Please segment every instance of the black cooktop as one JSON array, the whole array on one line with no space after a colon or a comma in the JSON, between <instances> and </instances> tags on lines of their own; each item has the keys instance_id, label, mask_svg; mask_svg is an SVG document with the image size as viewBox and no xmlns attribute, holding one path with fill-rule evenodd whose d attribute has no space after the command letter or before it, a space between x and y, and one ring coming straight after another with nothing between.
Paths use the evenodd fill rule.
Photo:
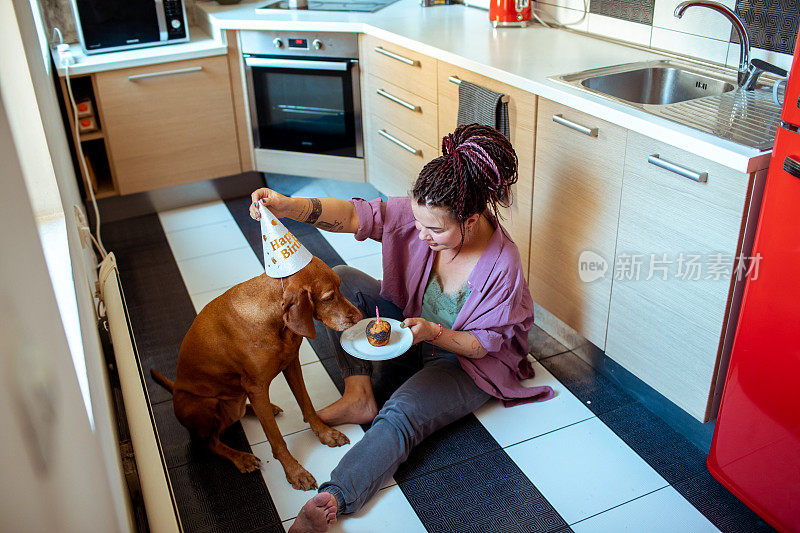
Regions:
<instances>
[{"instance_id":1,"label":"black cooktop","mask_svg":"<svg viewBox=\"0 0 800 533\"><path fill-rule=\"evenodd\" d=\"M299 11L340 11L363 12L374 12L384 7L393 3L398 0L343 1L319 0L307 0L308 7L300 8L290 8L288 0L280 0L266 5L258 9L295 9Z\"/></svg>"}]
</instances>

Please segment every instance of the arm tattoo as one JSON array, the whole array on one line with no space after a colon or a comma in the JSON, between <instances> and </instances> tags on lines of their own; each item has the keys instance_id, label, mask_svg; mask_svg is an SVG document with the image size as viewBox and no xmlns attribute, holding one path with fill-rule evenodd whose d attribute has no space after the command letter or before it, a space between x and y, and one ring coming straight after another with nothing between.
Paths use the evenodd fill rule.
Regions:
<instances>
[{"instance_id":1,"label":"arm tattoo","mask_svg":"<svg viewBox=\"0 0 800 533\"><path fill-rule=\"evenodd\" d=\"M322 212L322 205L319 199L315 198L308 199L311 203L311 212L308 216L304 221L309 224L314 225L319 218Z\"/></svg>"},{"instance_id":2,"label":"arm tattoo","mask_svg":"<svg viewBox=\"0 0 800 533\"><path fill-rule=\"evenodd\" d=\"M343 229L343 224L337 220L332 222L322 221L324 220L319 220L316 225L317 228L327 231L335 232L339 232Z\"/></svg>"},{"instance_id":3,"label":"arm tattoo","mask_svg":"<svg viewBox=\"0 0 800 533\"><path fill-rule=\"evenodd\" d=\"M482 347L477 339L474 339L471 347L473 355L477 355L480 354L481 350Z\"/></svg>"},{"instance_id":4,"label":"arm tattoo","mask_svg":"<svg viewBox=\"0 0 800 533\"><path fill-rule=\"evenodd\" d=\"M301 221L305 221L305 220L309 215L311 211L311 204L310 204L305 205L304 203L304 206L301 211L298 215L296 219L296 220Z\"/></svg>"}]
</instances>

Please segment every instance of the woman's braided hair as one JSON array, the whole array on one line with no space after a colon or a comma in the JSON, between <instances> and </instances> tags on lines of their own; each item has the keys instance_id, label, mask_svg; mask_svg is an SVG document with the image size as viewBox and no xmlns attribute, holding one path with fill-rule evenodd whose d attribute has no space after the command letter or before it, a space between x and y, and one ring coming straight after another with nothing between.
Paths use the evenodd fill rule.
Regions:
<instances>
[{"instance_id":1,"label":"woman's braided hair","mask_svg":"<svg viewBox=\"0 0 800 533\"><path fill-rule=\"evenodd\" d=\"M412 198L421 205L440 207L449 210L459 224L461 233L461 246L464 241L464 224L469 217L477 213L482 214L489 208L495 217L499 216L498 207L508 207L511 202L511 186L517 182L517 156L509 140L500 132L492 127L475 124L458 126L453 133L445 136L442 141L442 156L435 158L424 166L412 190Z\"/></svg>"}]
</instances>

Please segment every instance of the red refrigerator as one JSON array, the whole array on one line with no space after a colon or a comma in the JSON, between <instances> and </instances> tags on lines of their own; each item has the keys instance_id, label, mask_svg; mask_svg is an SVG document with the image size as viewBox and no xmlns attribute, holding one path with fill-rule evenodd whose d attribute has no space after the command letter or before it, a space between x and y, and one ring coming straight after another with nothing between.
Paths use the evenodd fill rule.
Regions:
<instances>
[{"instance_id":1,"label":"red refrigerator","mask_svg":"<svg viewBox=\"0 0 800 533\"><path fill-rule=\"evenodd\" d=\"M779 531L800 532L800 100L800 39L798 39L789 81L786 88L783 110L767 178L751 257L757 262L757 269L751 268L746 284L710 453L707 463L711 473L736 496Z\"/></svg>"}]
</instances>

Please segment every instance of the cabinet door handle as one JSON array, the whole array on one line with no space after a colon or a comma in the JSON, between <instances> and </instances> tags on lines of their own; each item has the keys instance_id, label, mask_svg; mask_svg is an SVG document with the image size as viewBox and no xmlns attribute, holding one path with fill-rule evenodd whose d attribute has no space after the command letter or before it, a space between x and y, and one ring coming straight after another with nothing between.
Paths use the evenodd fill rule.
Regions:
<instances>
[{"instance_id":1,"label":"cabinet door handle","mask_svg":"<svg viewBox=\"0 0 800 533\"><path fill-rule=\"evenodd\" d=\"M347 61L327 61L305 60L275 58L245 57L244 62L247 67L266 68L282 68L308 70L341 71L343 72L348 70L351 62Z\"/></svg>"},{"instance_id":2,"label":"cabinet door handle","mask_svg":"<svg viewBox=\"0 0 800 533\"><path fill-rule=\"evenodd\" d=\"M706 172L698 172L660 158L659 154L654 154L648 157L648 162L656 166L697 182L703 183L707 183L708 173Z\"/></svg>"},{"instance_id":3,"label":"cabinet door handle","mask_svg":"<svg viewBox=\"0 0 800 533\"><path fill-rule=\"evenodd\" d=\"M784 171L797 178L800 178L800 162L790 156L787 156L784 161L783 166Z\"/></svg>"},{"instance_id":4,"label":"cabinet door handle","mask_svg":"<svg viewBox=\"0 0 800 533\"><path fill-rule=\"evenodd\" d=\"M411 66L419 66L419 61L408 58L394 53L383 48L379 46L374 48L375 51L386 56L391 58L402 62Z\"/></svg>"},{"instance_id":5,"label":"cabinet door handle","mask_svg":"<svg viewBox=\"0 0 800 533\"><path fill-rule=\"evenodd\" d=\"M399 146L410 153L414 155L421 155L421 150L416 149L400 140L395 137L382 129L378 130L378 134Z\"/></svg>"},{"instance_id":6,"label":"cabinet door handle","mask_svg":"<svg viewBox=\"0 0 800 533\"><path fill-rule=\"evenodd\" d=\"M412 104L401 99L387 92L382 89L377 89L376 92L380 95L387 99L400 105L408 109L416 112L420 111L420 107Z\"/></svg>"},{"instance_id":7,"label":"cabinet door handle","mask_svg":"<svg viewBox=\"0 0 800 533\"><path fill-rule=\"evenodd\" d=\"M552 120L557 123L591 137L597 137L600 129L596 127L594 128L587 127L571 121L565 118L561 114L553 115Z\"/></svg>"},{"instance_id":8,"label":"cabinet door handle","mask_svg":"<svg viewBox=\"0 0 800 533\"><path fill-rule=\"evenodd\" d=\"M203 66L197 66L193 67L149 73L132 75L127 77L131 81L135 81L143 79L151 78L174 75L194 72L198 72L203 70Z\"/></svg>"},{"instance_id":9,"label":"cabinet door handle","mask_svg":"<svg viewBox=\"0 0 800 533\"><path fill-rule=\"evenodd\" d=\"M460 86L462 81L461 79L456 76L449 76L448 79L450 82ZM501 95L501 100L504 104L509 102L509 96L505 95Z\"/></svg>"}]
</instances>

